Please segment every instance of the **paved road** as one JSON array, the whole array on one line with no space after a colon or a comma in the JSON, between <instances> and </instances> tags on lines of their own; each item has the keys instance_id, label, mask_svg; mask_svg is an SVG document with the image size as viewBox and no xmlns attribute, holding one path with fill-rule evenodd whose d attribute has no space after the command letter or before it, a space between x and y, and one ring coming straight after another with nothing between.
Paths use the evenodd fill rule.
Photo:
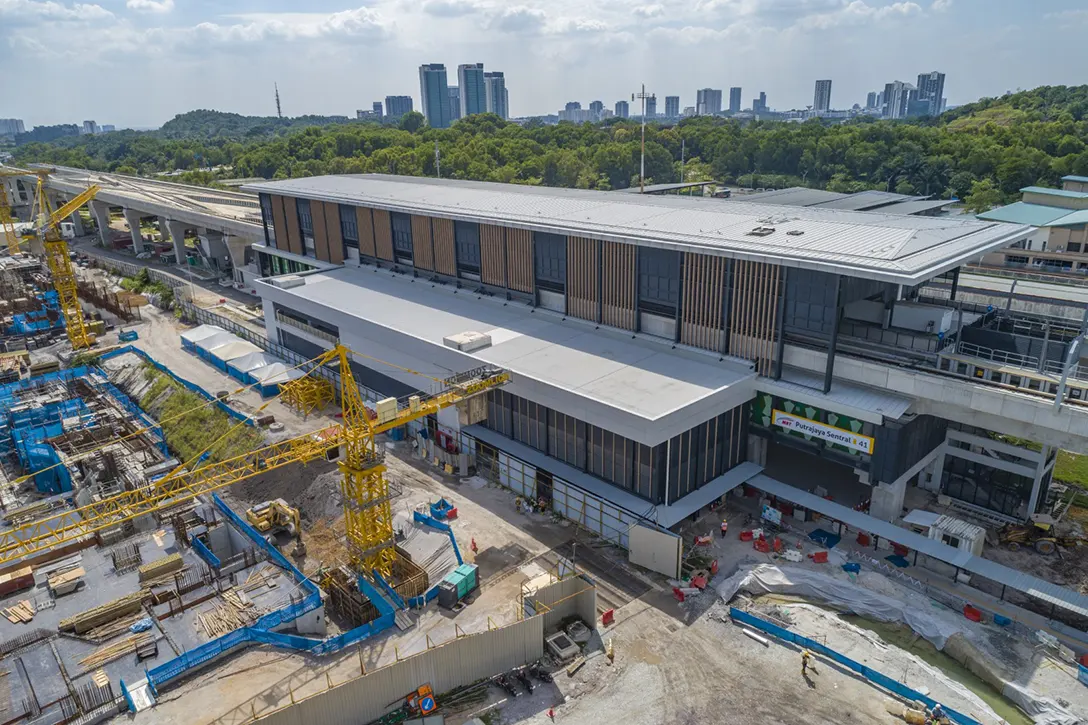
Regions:
<instances>
[{"instance_id":1,"label":"paved road","mask_svg":"<svg viewBox=\"0 0 1088 725\"><path fill-rule=\"evenodd\" d=\"M1068 301L1075 304L1088 304L1088 287L1080 286L1056 284L1043 282L1020 280L1016 286L1016 295L1020 295ZM1014 280L1008 278L974 274L961 274L960 281L960 288L966 288L992 291L1001 295L1007 294Z\"/></svg>"}]
</instances>

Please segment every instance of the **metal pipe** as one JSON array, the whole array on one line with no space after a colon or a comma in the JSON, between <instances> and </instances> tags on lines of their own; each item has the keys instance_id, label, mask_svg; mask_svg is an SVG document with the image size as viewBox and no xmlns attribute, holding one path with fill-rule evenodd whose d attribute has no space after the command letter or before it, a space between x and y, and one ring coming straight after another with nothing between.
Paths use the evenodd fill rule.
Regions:
<instances>
[{"instance_id":1,"label":"metal pipe","mask_svg":"<svg viewBox=\"0 0 1088 725\"><path fill-rule=\"evenodd\" d=\"M1070 345L1061 377L1055 398L1054 411L1060 410L1065 394L1069 373L1073 365L1077 365L1079 346L1088 334L1088 333L1081 333Z\"/></svg>"}]
</instances>

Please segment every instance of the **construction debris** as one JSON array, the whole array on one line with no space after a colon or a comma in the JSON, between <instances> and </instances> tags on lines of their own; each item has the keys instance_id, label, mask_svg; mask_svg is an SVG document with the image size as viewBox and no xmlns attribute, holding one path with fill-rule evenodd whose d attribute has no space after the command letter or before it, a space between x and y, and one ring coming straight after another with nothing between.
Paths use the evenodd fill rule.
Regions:
<instances>
[{"instance_id":1,"label":"construction debris","mask_svg":"<svg viewBox=\"0 0 1088 725\"><path fill-rule=\"evenodd\" d=\"M243 590L229 589L222 594L225 604L218 605L208 611L198 615L198 625L209 639L213 639L243 627L250 626L265 613L263 609L256 607Z\"/></svg>"},{"instance_id":2,"label":"construction debris","mask_svg":"<svg viewBox=\"0 0 1088 725\"><path fill-rule=\"evenodd\" d=\"M107 603L62 620L57 628L61 631L71 631L81 635L114 620L142 611L142 601L148 594L143 590L123 596Z\"/></svg>"},{"instance_id":3,"label":"construction debris","mask_svg":"<svg viewBox=\"0 0 1088 725\"><path fill-rule=\"evenodd\" d=\"M161 558L139 567L139 581L142 583L152 580L158 579L179 570L183 567L183 559L180 553L175 553L168 556Z\"/></svg>"}]
</instances>

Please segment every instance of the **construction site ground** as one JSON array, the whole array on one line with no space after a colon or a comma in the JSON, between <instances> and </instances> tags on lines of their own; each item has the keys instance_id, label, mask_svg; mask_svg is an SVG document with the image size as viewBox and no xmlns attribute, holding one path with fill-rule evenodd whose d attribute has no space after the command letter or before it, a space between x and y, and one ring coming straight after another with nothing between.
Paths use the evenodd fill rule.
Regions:
<instances>
[{"instance_id":1,"label":"construction site ground","mask_svg":"<svg viewBox=\"0 0 1088 725\"><path fill-rule=\"evenodd\" d=\"M499 711L493 723L546 723L548 708L555 708L556 721L645 723L764 722L903 722L885 710L886 694L852 673L819 661L816 674L803 679L797 649L773 640L765 647L728 622L728 609L711 590L680 605L664 577L627 565L625 552L592 539L567 522L515 511L514 494L477 478L457 479L415 457L409 445L388 443L388 477L403 490L393 510L408 513L443 496L460 510L452 526L465 558L480 565L481 589L469 606L455 615L430 605L407 631L384 634L351 651L323 659L266 648L252 648L204 670L164 692L155 709L115 721L180 725L241 722L353 677L452 638L456 632L476 632L517 618L523 585L547 575L561 558L572 559L597 582L599 609L615 608L617 621L601 633L615 645L615 661L597 653L572 678L563 673L531 694L512 699L492 687L489 702L447 717L447 723L458 725L486 706ZM946 704L987 723L1024 721L972 681L957 687L952 666L927 664L933 657L901 632L867 622L849 622L818 605L762 597L751 604L759 612L789 619L795 629L914 687L939 695ZM308 554L301 566L307 573L345 558L336 467L317 463L273 472L226 489L224 497L240 512L253 503L280 496L301 509ZM991 655L1006 659L1011 679L1063 702L1088 720L1088 692L1069 670L1036 653L1031 642L1004 641L1005 633L982 631L972 642L996 641ZM144 306L137 345L176 374L212 391L237 389L239 383L180 347L179 332L184 329L172 315ZM734 537L717 538L718 514L685 525L686 533L715 533L710 553L719 560L723 577L739 565L774 561ZM160 658L205 641L189 617L179 616L161 626L176 641L160 649ZM276 401L266 407L285 427L284 436L299 434L337 421L332 410L304 421ZM233 395L235 408L252 413L266 403L254 391ZM751 502L738 502L727 509L734 531L742 526ZM216 302L215 289L199 292L198 300ZM897 596L919 598L905 590ZM479 552L469 550L474 538Z\"/></svg>"}]
</instances>

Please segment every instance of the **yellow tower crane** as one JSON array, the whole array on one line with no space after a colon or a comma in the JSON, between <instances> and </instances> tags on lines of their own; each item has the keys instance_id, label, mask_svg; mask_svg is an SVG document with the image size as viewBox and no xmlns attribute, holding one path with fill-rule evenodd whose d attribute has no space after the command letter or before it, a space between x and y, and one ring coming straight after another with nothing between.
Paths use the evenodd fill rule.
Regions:
<instances>
[{"instance_id":1,"label":"yellow tower crane","mask_svg":"<svg viewBox=\"0 0 1088 725\"><path fill-rule=\"evenodd\" d=\"M45 258L52 277L54 288L58 294L61 311L65 319L67 334L74 351L91 347L92 341L84 319L78 296L77 281L71 263L68 246L60 231L60 222L95 197L101 187L93 185L53 212L44 189L44 181L48 172L38 173L38 186L37 191L39 214L37 221Z\"/></svg>"},{"instance_id":2,"label":"yellow tower crane","mask_svg":"<svg viewBox=\"0 0 1088 725\"><path fill-rule=\"evenodd\" d=\"M341 344L313 360L310 374L323 364L339 368L343 424L276 443L248 453L191 470L179 469L156 482L0 531L0 566L38 552L64 545L91 534L264 473L294 463L308 463L340 449L339 465L349 552L356 570L369 575L375 570L388 578L395 558L391 510L392 495L384 476L383 451L376 444L376 436L506 384L511 374L499 368L484 367L444 379L442 392L428 397L410 397L404 406L392 399L379 402L377 419L371 420L349 367L351 352ZM89 451L69 460L74 462L95 452Z\"/></svg>"},{"instance_id":3,"label":"yellow tower crane","mask_svg":"<svg viewBox=\"0 0 1088 725\"><path fill-rule=\"evenodd\" d=\"M9 254L16 254L20 252L19 235L15 232L14 221L9 201L6 192L0 195L0 231L5 239ZM17 170L0 170L0 178L7 177L17 177L30 176L32 172Z\"/></svg>"}]
</instances>

